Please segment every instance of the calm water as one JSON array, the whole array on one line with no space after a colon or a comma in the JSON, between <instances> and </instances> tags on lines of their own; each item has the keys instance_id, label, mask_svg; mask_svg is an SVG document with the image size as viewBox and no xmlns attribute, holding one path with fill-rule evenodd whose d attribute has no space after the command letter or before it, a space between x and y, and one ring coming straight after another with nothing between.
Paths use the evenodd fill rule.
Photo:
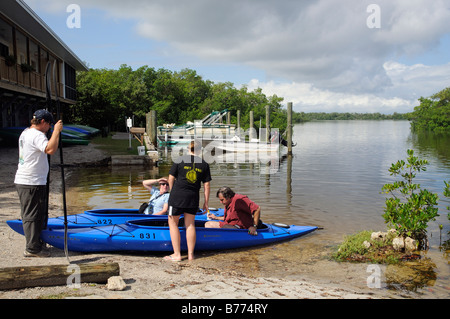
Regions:
<instances>
[{"instance_id":1,"label":"calm water","mask_svg":"<svg viewBox=\"0 0 450 319\"><path fill-rule=\"evenodd\" d=\"M441 198L444 185L443 180L450 180L450 139L431 136L417 136L410 133L408 121L324 121L294 125L294 141L298 145L293 148L293 157L282 157L279 166L270 174L265 174L266 166L257 164L211 164L212 182L211 207L221 207L214 193L222 185L231 186L236 192L246 194L262 207L262 219L267 222L281 222L291 224L316 225L324 228L310 236L273 247L256 250L253 259L247 260L238 253L227 253L215 257L217 262L236 258L230 263L235 264L237 258L243 264L258 264L257 270L251 265L251 271L273 274L279 271L293 275L300 270L292 265L300 261L292 257L302 250L301 260L311 261L318 247L331 247L341 242L344 236L363 230L386 230L382 216L385 196L379 193L383 185L394 180L389 176L388 168L399 159L406 159L406 149L414 149L416 154L430 162L427 171L418 175L417 181L425 188L438 193ZM72 199L69 206L76 214L79 210L109 207L136 208L150 197L141 185L143 179L167 176L170 165L170 156L161 166L150 171L139 169L84 169L72 174L70 192ZM449 240L447 234L450 230L446 207L450 205L449 200L441 199L439 207L441 215L436 222L430 223L429 232L431 247L425 257L432 259L434 281L427 285L437 289L434 296L449 297L449 278L448 255L439 245ZM280 267L280 259L273 260L274 255L290 255L284 259ZM445 225L440 237L439 224Z\"/></svg>"}]
</instances>

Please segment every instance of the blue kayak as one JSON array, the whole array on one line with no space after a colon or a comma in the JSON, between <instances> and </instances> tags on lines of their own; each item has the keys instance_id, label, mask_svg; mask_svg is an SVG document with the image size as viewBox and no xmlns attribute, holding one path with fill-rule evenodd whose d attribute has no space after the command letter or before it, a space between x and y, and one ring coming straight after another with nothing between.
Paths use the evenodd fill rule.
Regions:
<instances>
[{"instance_id":1,"label":"blue kayak","mask_svg":"<svg viewBox=\"0 0 450 319\"><path fill-rule=\"evenodd\" d=\"M65 127L61 133L61 140L64 144L85 145L89 144L91 140L88 140L86 136L79 132L66 128ZM6 142L13 143L17 144L19 137L26 127L8 127L4 128L0 128L0 135Z\"/></svg>"},{"instance_id":2,"label":"blue kayak","mask_svg":"<svg viewBox=\"0 0 450 319\"><path fill-rule=\"evenodd\" d=\"M147 215L140 213L138 209L120 209L108 208L106 209L102 209L88 210L81 214L69 215L67 217L67 223L68 229L108 225L123 224L131 220L153 218L158 218L167 219L167 215ZM56 229L64 228L64 216L59 216L61 217L49 218L47 224L47 228ZM13 230L22 235L24 234L23 230L22 219L16 219L14 220L8 220L7 223ZM211 207L210 212L218 216L223 216L224 212L223 208L217 209ZM195 219L207 219L207 215L203 210L199 210Z\"/></svg>"},{"instance_id":3,"label":"blue kayak","mask_svg":"<svg viewBox=\"0 0 450 319\"><path fill-rule=\"evenodd\" d=\"M68 251L87 252L137 251L151 251L155 252L172 251L172 247L167 219L148 219L134 220L121 224L106 226L97 226L86 228L73 228L68 231L67 245ZM196 233L197 237L195 250L218 250L248 247L273 243L298 237L310 233L318 228L315 226L307 226L263 224L255 236L249 234L247 230L241 229L204 228L205 220L196 220ZM45 229L41 235L43 241L60 249L64 249L64 229ZM185 227L179 227L181 235L181 247L182 251L187 251L186 234ZM180 218L180 226L185 222Z\"/></svg>"}]
</instances>

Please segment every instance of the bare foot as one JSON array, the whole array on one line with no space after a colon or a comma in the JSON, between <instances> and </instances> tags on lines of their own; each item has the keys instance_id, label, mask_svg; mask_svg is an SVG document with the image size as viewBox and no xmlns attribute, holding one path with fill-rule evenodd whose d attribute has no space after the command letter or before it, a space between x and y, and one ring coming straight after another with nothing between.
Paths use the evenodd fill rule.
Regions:
<instances>
[{"instance_id":1,"label":"bare foot","mask_svg":"<svg viewBox=\"0 0 450 319\"><path fill-rule=\"evenodd\" d=\"M181 258L179 257L175 257L172 255L168 255L170 256L165 256L163 259L167 261L178 262L182 261L181 260Z\"/></svg>"}]
</instances>

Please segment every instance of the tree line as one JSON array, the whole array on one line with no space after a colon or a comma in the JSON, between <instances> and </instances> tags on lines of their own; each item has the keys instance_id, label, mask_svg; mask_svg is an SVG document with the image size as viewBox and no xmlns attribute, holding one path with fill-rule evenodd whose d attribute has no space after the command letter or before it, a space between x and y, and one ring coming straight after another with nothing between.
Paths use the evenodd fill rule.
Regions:
<instances>
[{"instance_id":1,"label":"tree line","mask_svg":"<svg viewBox=\"0 0 450 319\"><path fill-rule=\"evenodd\" d=\"M395 112L391 115L376 113L339 113L335 112L329 113L320 112L312 113L297 113L293 115L294 121L298 123L314 120L410 120L412 132L419 132L450 133L450 87L444 89L428 98L421 97L419 100L420 104L414 108L413 112L401 114Z\"/></svg>"},{"instance_id":2,"label":"tree line","mask_svg":"<svg viewBox=\"0 0 450 319\"><path fill-rule=\"evenodd\" d=\"M77 73L77 103L69 106L64 110L65 121L110 130L125 131L125 118L134 117L135 126L145 127L145 114L154 109L157 114L157 124L172 123L178 125L203 118L214 111L230 110L231 122L236 123L237 110L240 110L241 126L244 130L249 127L249 113L253 111L255 128L260 126L265 127L266 115L266 106L269 105L271 114L270 121L271 127L279 128L282 133L287 128L287 112L280 103L285 99L276 95L266 96L260 88L250 91L245 85L238 90L232 82L216 83L204 79L193 70L187 69L175 72L163 68L159 69L143 66L135 70L124 64L118 70L108 69L90 69L89 71ZM295 124L315 120L410 120L413 130L449 131L450 87L428 98L419 98L420 104L412 113L387 115L379 113L338 113L312 112L314 113L293 112L292 119Z\"/></svg>"},{"instance_id":3,"label":"tree line","mask_svg":"<svg viewBox=\"0 0 450 319\"><path fill-rule=\"evenodd\" d=\"M336 112L327 113L323 112L315 112L307 113L301 112L293 115L293 120L298 123L316 120L408 120L407 114L404 114L395 112L392 114L370 113L352 113L346 112L342 113Z\"/></svg>"},{"instance_id":4,"label":"tree line","mask_svg":"<svg viewBox=\"0 0 450 319\"><path fill-rule=\"evenodd\" d=\"M448 87L428 98L420 97L420 105L415 107L413 112L408 114L408 118L411 122L411 127L413 131L427 131L437 133L450 133L450 87Z\"/></svg>"},{"instance_id":5,"label":"tree line","mask_svg":"<svg viewBox=\"0 0 450 319\"><path fill-rule=\"evenodd\" d=\"M240 125L246 130L249 126L249 112L253 110L255 126L265 126L266 105L270 105L271 117L271 126L284 131L287 125L287 116L286 111L282 109L282 98L275 95L267 97L260 88L249 92L248 87L236 88L231 82L221 83L215 83L204 79L193 70L186 69L176 72L165 69L156 69L146 66L141 67L135 70L126 65L122 65L118 70L106 69L91 69L86 72L77 72L77 103L65 111L66 122L81 123L98 128L108 128L108 130L125 130L125 118L134 116L134 126L145 126L145 115L151 110L155 110L157 115L157 124L172 123L179 125L192 121L201 119L214 111L230 110L231 116L231 122L236 123L237 110L240 110Z\"/></svg>"}]
</instances>

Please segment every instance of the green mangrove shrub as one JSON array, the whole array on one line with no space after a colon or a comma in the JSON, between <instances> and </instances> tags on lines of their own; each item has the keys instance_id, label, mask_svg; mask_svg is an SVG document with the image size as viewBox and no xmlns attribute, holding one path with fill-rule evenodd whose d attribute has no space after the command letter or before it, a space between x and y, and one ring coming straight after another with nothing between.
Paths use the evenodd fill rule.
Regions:
<instances>
[{"instance_id":1,"label":"green mangrove shrub","mask_svg":"<svg viewBox=\"0 0 450 319\"><path fill-rule=\"evenodd\" d=\"M428 226L428 222L433 221L439 216L437 207L438 195L425 189L421 189L420 185L413 182L417 172L426 171L427 160L423 160L416 157L413 150L407 150L407 157L406 162L400 159L397 163L393 163L389 170L391 176L400 176L403 178L390 184L385 184L382 188L382 192L391 196L385 200L385 207L383 217L388 225L396 229L399 234L403 236L409 236L419 241L419 247L424 245L426 241L426 230Z\"/></svg>"}]
</instances>

